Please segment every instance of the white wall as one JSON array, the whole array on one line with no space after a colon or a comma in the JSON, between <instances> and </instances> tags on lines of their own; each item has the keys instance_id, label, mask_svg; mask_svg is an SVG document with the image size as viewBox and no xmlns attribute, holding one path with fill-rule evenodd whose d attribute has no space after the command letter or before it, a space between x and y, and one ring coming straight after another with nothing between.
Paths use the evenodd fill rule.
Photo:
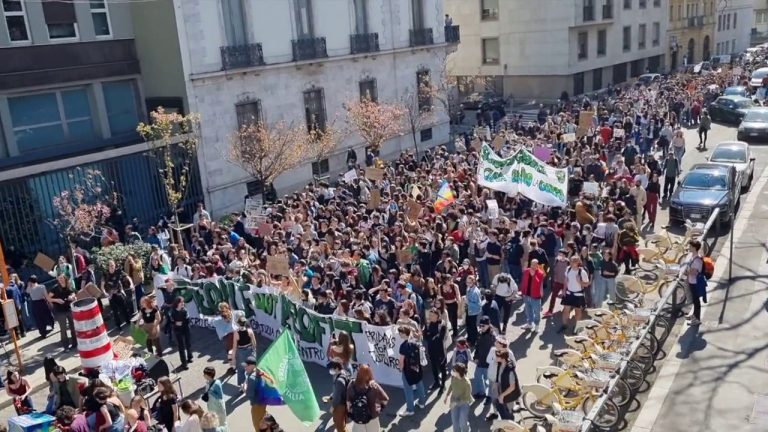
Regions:
<instances>
[{"instance_id":1,"label":"white wall","mask_svg":"<svg viewBox=\"0 0 768 432\"><path fill-rule=\"evenodd\" d=\"M754 4L753 0L729 0L726 4L727 8L717 7L717 13L715 19L715 43L712 49L713 54L736 54L742 52L750 46L750 39L751 29L754 24ZM731 22L730 29L726 29L725 15L731 14ZM717 53L717 45L721 43L723 48L726 41L729 48ZM718 16L723 16L723 24L719 32L718 30ZM736 25L734 25L734 14L736 17ZM735 40L735 47L732 46Z\"/></svg>"}]
</instances>

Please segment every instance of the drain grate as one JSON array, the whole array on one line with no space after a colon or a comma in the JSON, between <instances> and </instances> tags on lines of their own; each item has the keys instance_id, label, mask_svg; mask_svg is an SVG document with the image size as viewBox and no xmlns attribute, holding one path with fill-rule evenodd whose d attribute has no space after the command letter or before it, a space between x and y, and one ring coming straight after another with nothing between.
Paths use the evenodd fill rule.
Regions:
<instances>
[{"instance_id":1,"label":"drain grate","mask_svg":"<svg viewBox=\"0 0 768 432\"><path fill-rule=\"evenodd\" d=\"M752 412L749 422L760 426L764 426L768 427L768 395L755 395L755 401Z\"/></svg>"}]
</instances>

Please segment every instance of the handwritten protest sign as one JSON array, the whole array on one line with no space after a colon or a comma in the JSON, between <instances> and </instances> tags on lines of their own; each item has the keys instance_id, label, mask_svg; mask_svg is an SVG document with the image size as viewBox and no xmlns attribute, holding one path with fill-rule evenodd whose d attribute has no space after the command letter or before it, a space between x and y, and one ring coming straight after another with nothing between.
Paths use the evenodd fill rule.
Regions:
<instances>
[{"instance_id":1,"label":"handwritten protest sign","mask_svg":"<svg viewBox=\"0 0 768 432\"><path fill-rule=\"evenodd\" d=\"M346 183L352 183L353 180L358 178L356 169L352 169L345 173L343 178Z\"/></svg>"},{"instance_id":2,"label":"handwritten protest sign","mask_svg":"<svg viewBox=\"0 0 768 432\"><path fill-rule=\"evenodd\" d=\"M34 260L34 264L47 272L53 270L56 264L54 260L42 253L38 253Z\"/></svg>"},{"instance_id":3,"label":"handwritten protest sign","mask_svg":"<svg viewBox=\"0 0 768 432\"><path fill-rule=\"evenodd\" d=\"M378 208L381 203L381 191L378 189L372 189L370 192L370 198L368 204L368 208L370 209L374 209Z\"/></svg>"},{"instance_id":4,"label":"handwritten protest sign","mask_svg":"<svg viewBox=\"0 0 768 432\"><path fill-rule=\"evenodd\" d=\"M406 204L406 214L407 218L413 221L417 220L420 214L422 207L420 204L413 200L409 200Z\"/></svg>"},{"instance_id":5,"label":"handwritten protest sign","mask_svg":"<svg viewBox=\"0 0 768 432\"><path fill-rule=\"evenodd\" d=\"M287 255L268 255L267 258L267 262L266 269L269 274L276 275L285 276L289 276L290 273L289 260Z\"/></svg>"},{"instance_id":6,"label":"handwritten protest sign","mask_svg":"<svg viewBox=\"0 0 768 432\"><path fill-rule=\"evenodd\" d=\"M567 133L562 135L562 142L567 143L576 141L576 134L574 133Z\"/></svg>"},{"instance_id":7,"label":"handwritten protest sign","mask_svg":"<svg viewBox=\"0 0 768 432\"><path fill-rule=\"evenodd\" d=\"M254 196L252 197L246 198L245 203L245 207L244 212L248 215L254 215L261 214L263 206L263 199L259 196Z\"/></svg>"},{"instance_id":8,"label":"handwritten protest sign","mask_svg":"<svg viewBox=\"0 0 768 432\"><path fill-rule=\"evenodd\" d=\"M365 171L366 178L373 181L378 181L382 180L384 176L385 170L380 168L366 168Z\"/></svg>"},{"instance_id":9,"label":"handwritten protest sign","mask_svg":"<svg viewBox=\"0 0 768 432\"><path fill-rule=\"evenodd\" d=\"M619 128L615 128L613 131L613 137L616 138L623 138L625 135L625 133L624 129Z\"/></svg>"},{"instance_id":10,"label":"handwritten protest sign","mask_svg":"<svg viewBox=\"0 0 768 432\"><path fill-rule=\"evenodd\" d=\"M584 182L583 185L582 191L586 194L597 195L599 191L599 186L597 182Z\"/></svg>"},{"instance_id":11,"label":"handwritten protest sign","mask_svg":"<svg viewBox=\"0 0 768 432\"><path fill-rule=\"evenodd\" d=\"M593 118L595 113L591 111L582 111L579 115L579 121L577 130L576 134L578 137L585 136L588 132L592 125Z\"/></svg>"},{"instance_id":12,"label":"handwritten protest sign","mask_svg":"<svg viewBox=\"0 0 768 432\"><path fill-rule=\"evenodd\" d=\"M499 207L497 201L494 199L490 200L486 200L486 203L488 207L488 217L491 219L498 219L499 217Z\"/></svg>"}]
</instances>

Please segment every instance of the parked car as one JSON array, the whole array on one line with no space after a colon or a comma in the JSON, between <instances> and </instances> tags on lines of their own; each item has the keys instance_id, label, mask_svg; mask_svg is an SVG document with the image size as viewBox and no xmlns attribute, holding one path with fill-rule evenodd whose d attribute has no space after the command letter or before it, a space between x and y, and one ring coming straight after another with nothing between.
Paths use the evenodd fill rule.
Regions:
<instances>
[{"instance_id":1,"label":"parked car","mask_svg":"<svg viewBox=\"0 0 768 432\"><path fill-rule=\"evenodd\" d=\"M742 192L748 191L753 179L754 172L755 158L752 154L748 143L741 141L727 141L716 144L707 162L728 166L733 166L736 170L738 175L741 180L741 188Z\"/></svg>"},{"instance_id":2,"label":"parked car","mask_svg":"<svg viewBox=\"0 0 768 432\"><path fill-rule=\"evenodd\" d=\"M709 105L709 114L712 120L718 122L739 124L749 109L755 106L754 102L751 99L739 96L721 96Z\"/></svg>"},{"instance_id":3,"label":"parked car","mask_svg":"<svg viewBox=\"0 0 768 432\"><path fill-rule=\"evenodd\" d=\"M657 73L647 73L649 74L644 74L639 76L638 79L638 83L642 85L647 86L653 83L658 82L661 80L661 75Z\"/></svg>"},{"instance_id":4,"label":"parked car","mask_svg":"<svg viewBox=\"0 0 768 432\"><path fill-rule=\"evenodd\" d=\"M721 65L730 64L732 59L730 55L718 55L711 57L711 59L710 60L713 66L717 67Z\"/></svg>"},{"instance_id":5,"label":"parked car","mask_svg":"<svg viewBox=\"0 0 768 432\"><path fill-rule=\"evenodd\" d=\"M465 109L469 109L473 110L480 109L500 108L504 106L504 99L493 92L485 92L481 93L473 93L466 97L461 106Z\"/></svg>"},{"instance_id":6,"label":"parked car","mask_svg":"<svg viewBox=\"0 0 768 432\"><path fill-rule=\"evenodd\" d=\"M752 72L749 83L751 87L756 88L761 87L763 79L768 75L768 67L764 67L756 70Z\"/></svg>"},{"instance_id":7,"label":"parked car","mask_svg":"<svg viewBox=\"0 0 768 432\"><path fill-rule=\"evenodd\" d=\"M768 139L768 107L758 107L748 110L737 131L737 139L740 141L744 141L748 142L753 140Z\"/></svg>"},{"instance_id":8,"label":"parked car","mask_svg":"<svg viewBox=\"0 0 768 432\"><path fill-rule=\"evenodd\" d=\"M731 87L727 87L723 92L723 96L738 96L748 98L750 95L749 89L743 86L733 86Z\"/></svg>"},{"instance_id":9,"label":"parked car","mask_svg":"<svg viewBox=\"0 0 768 432\"><path fill-rule=\"evenodd\" d=\"M720 209L719 221L723 224L730 223L740 203L740 179L735 167L712 163L702 163L693 166L679 183L670 200L669 214L670 224L681 223L687 220L695 222L706 222L716 207Z\"/></svg>"}]
</instances>

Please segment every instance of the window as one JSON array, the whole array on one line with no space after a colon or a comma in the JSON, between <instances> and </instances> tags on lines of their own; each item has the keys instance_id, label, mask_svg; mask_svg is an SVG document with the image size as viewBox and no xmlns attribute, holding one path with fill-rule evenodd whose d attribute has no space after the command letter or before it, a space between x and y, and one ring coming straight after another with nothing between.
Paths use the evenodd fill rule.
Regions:
<instances>
[{"instance_id":1,"label":"window","mask_svg":"<svg viewBox=\"0 0 768 432\"><path fill-rule=\"evenodd\" d=\"M94 25L95 33L96 37L105 37L111 35L109 17L107 6L105 0L99 1L90 1L90 7L92 20Z\"/></svg>"},{"instance_id":2,"label":"window","mask_svg":"<svg viewBox=\"0 0 768 432\"><path fill-rule=\"evenodd\" d=\"M646 24L640 24L639 26L638 41L638 48L641 49L645 49L646 45Z\"/></svg>"},{"instance_id":3,"label":"window","mask_svg":"<svg viewBox=\"0 0 768 432\"><path fill-rule=\"evenodd\" d=\"M726 30L730 30L731 19L731 15L730 13L726 15Z\"/></svg>"},{"instance_id":4,"label":"window","mask_svg":"<svg viewBox=\"0 0 768 432\"><path fill-rule=\"evenodd\" d=\"M46 1L42 3L45 21L47 28L50 41L51 40L70 39L74 39L78 37L77 21L75 11L75 6L74 2Z\"/></svg>"},{"instance_id":5,"label":"window","mask_svg":"<svg viewBox=\"0 0 768 432\"><path fill-rule=\"evenodd\" d=\"M312 162L312 173L314 177L320 177L327 176L330 171L329 164L329 160L326 158L319 161Z\"/></svg>"},{"instance_id":6,"label":"window","mask_svg":"<svg viewBox=\"0 0 768 432\"><path fill-rule=\"evenodd\" d=\"M660 7L661 5L661 0L653 0L653 6L656 7Z\"/></svg>"},{"instance_id":7,"label":"window","mask_svg":"<svg viewBox=\"0 0 768 432\"><path fill-rule=\"evenodd\" d=\"M123 134L135 132L139 119L139 112L137 102L137 93L134 81L130 80L128 81L118 81L106 83L102 85L110 130L113 136Z\"/></svg>"},{"instance_id":8,"label":"window","mask_svg":"<svg viewBox=\"0 0 768 432\"><path fill-rule=\"evenodd\" d=\"M623 3L623 7L625 10L630 9L631 9L632 5L632 0L624 0Z\"/></svg>"},{"instance_id":9,"label":"window","mask_svg":"<svg viewBox=\"0 0 768 432\"><path fill-rule=\"evenodd\" d=\"M238 128L240 129L245 126L257 123L262 121L261 100L246 100L235 105Z\"/></svg>"},{"instance_id":10,"label":"window","mask_svg":"<svg viewBox=\"0 0 768 432\"><path fill-rule=\"evenodd\" d=\"M597 37L597 55L602 56L606 55L607 49L607 30L603 29L598 30Z\"/></svg>"},{"instance_id":11,"label":"window","mask_svg":"<svg viewBox=\"0 0 768 432\"><path fill-rule=\"evenodd\" d=\"M359 86L360 96L361 101L365 99L369 99L373 102L377 102L378 98L377 91L377 83L375 79L367 79L359 82Z\"/></svg>"},{"instance_id":12,"label":"window","mask_svg":"<svg viewBox=\"0 0 768 432\"><path fill-rule=\"evenodd\" d=\"M22 42L29 41L29 31L27 25L24 3L22 0L3 0L2 2L3 12L8 32L9 40L12 42Z\"/></svg>"},{"instance_id":13,"label":"window","mask_svg":"<svg viewBox=\"0 0 768 432\"><path fill-rule=\"evenodd\" d=\"M583 6L583 21L585 22L592 21L595 19L594 12L594 0L582 0L584 1Z\"/></svg>"},{"instance_id":14,"label":"window","mask_svg":"<svg viewBox=\"0 0 768 432\"><path fill-rule=\"evenodd\" d=\"M586 59L588 56L588 32L579 32L577 38L577 58L580 60Z\"/></svg>"},{"instance_id":15,"label":"window","mask_svg":"<svg viewBox=\"0 0 768 432\"><path fill-rule=\"evenodd\" d=\"M672 21L673 21L674 7L673 5L670 5L669 10L669 20Z\"/></svg>"},{"instance_id":16,"label":"window","mask_svg":"<svg viewBox=\"0 0 768 432\"><path fill-rule=\"evenodd\" d=\"M226 39L226 44L230 46L236 46L248 44L248 39L246 33L245 15L243 7L243 3L239 0L222 0L221 3L224 27ZM297 11L295 19L298 21L300 15Z\"/></svg>"},{"instance_id":17,"label":"window","mask_svg":"<svg viewBox=\"0 0 768 432\"><path fill-rule=\"evenodd\" d=\"M652 44L654 47L659 46L660 42L660 24L659 22L655 22L654 24L653 22L653 29Z\"/></svg>"},{"instance_id":18,"label":"window","mask_svg":"<svg viewBox=\"0 0 768 432\"><path fill-rule=\"evenodd\" d=\"M584 74L585 73L581 72L573 75L573 94L576 95L580 95L584 94Z\"/></svg>"},{"instance_id":19,"label":"window","mask_svg":"<svg viewBox=\"0 0 768 432\"><path fill-rule=\"evenodd\" d=\"M367 4L368 0L353 0L354 13L355 23L355 34L368 34L367 17Z\"/></svg>"},{"instance_id":20,"label":"window","mask_svg":"<svg viewBox=\"0 0 768 432\"><path fill-rule=\"evenodd\" d=\"M678 20L683 18L682 13L682 5L678 5L678 15L677 13Z\"/></svg>"},{"instance_id":21,"label":"window","mask_svg":"<svg viewBox=\"0 0 768 432\"><path fill-rule=\"evenodd\" d=\"M416 73L416 80L418 92L418 108L422 111L429 111L432 107L431 85L430 70L421 70Z\"/></svg>"},{"instance_id":22,"label":"window","mask_svg":"<svg viewBox=\"0 0 768 432\"><path fill-rule=\"evenodd\" d=\"M313 20L311 0L294 0L294 9L296 25L297 39L311 38L314 34L313 27Z\"/></svg>"},{"instance_id":23,"label":"window","mask_svg":"<svg viewBox=\"0 0 768 432\"><path fill-rule=\"evenodd\" d=\"M594 91L598 90L602 88L602 68L597 68L599 69L594 69L592 72L592 90Z\"/></svg>"},{"instance_id":24,"label":"window","mask_svg":"<svg viewBox=\"0 0 768 432\"><path fill-rule=\"evenodd\" d=\"M323 89L312 89L304 92L305 118L308 130L311 131L316 130L325 131L326 123L326 113L324 103L324 94Z\"/></svg>"},{"instance_id":25,"label":"window","mask_svg":"<svg viewBox=\"0 0 768 432\"><path fill-rule=\"evenodd\" d=\"M718 32L722 30L723 19L723 15L719 15L718 18L717 30Z\"/></svg>"},{"instance_id":26,"label":"window","mask_svg":"<svg viewBox=\"0 0 768 432\"><path fill-rule=\"evenodd\" d=\"M613 0L603 0L602 7L602 19L612 19L613 17L612 7L613 5Z\"/></svg>"},{"instance_id":27,"label":"window","mask_svg":"<svg viewBox=\"0 0 768 432\"><path fill-rule=\"evenodd\" d=\"M420 142L424 142L429 141L432 139L432 128L428 128L426 129L422 129L420 132Z\"/></svg>"},{"instance_id":28,"label":"window","mask_svg":"<svg viewBox=\"0 0 768 432\"><path fill-rule=\"evenodd\" d=\"M499 0L481 0L481 20L497 20L498 18Z\"/></svg>"},{"instance_id":29,"label":"window","mask_svg":"<svg viewBox=\"0 0 768 432\"><path fill-rule=\"evenodd\" d=\"M647 8L647 0L639 0L639 7L640 9L644 9Z\"/></svg>"},{"instance_id":30,"label":"window","mask_svg":"<svg viewBox=\"0 0 768 432\"><path fill-rule=\"evenodd\" d=\"M737 23L737 12L734 12L733 15L733 28L736 29Z\"/></svg>"},{"instance_id":31,"label":"window","mask_svg":"<svg viewBox=\"0 0 768 432\"><path fill-rule=\"evenodd\" d=\"M54 146L82 139L88 140L95 137L88 93L85 88L70 89L8 98L12 128L18 149L21 154Z\"/></svg>"},{"instance_id":32,"label":"window","mask_svg":"<svg viewBox=\"0 0 768 432\"><path fill-rule=\"evenodd\" d=\"M631 26L624 26L623 29L623 40L622 47L623 51L629 51L631 48Z\"/></svg>"},{"instance_id":33,"label":"window","mask_svg":"<svg viewBox=\"0 0 768 432\"><path fill-rule=\"evenodd\" d=\"M483 64L499 64L500 54L499 38L494 38L492 39L482 39L482 46Z\"/></svg>"},{"instance_id":34,"label":"window","mask_svg":"<svg viewBox=\"0 0 768 432\"><path fill-rule=\"evenodd\" d=\"M413 21L412 24L414 30L424 29L424 16L425 16L423 0L411 0L412 16Z\"/></svg>"}]
</instances>

